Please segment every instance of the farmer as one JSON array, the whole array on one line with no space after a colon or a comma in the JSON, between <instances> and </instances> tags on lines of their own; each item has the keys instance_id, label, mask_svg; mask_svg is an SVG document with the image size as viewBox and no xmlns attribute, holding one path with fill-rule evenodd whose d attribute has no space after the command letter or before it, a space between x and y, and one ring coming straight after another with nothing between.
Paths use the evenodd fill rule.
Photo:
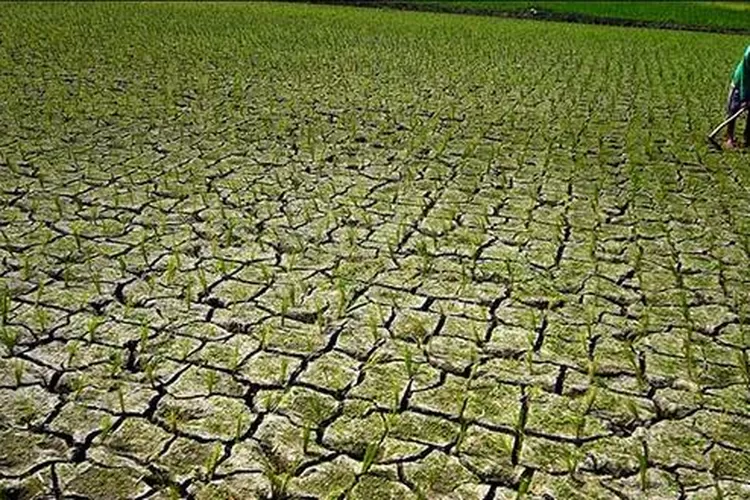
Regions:
<instances>
[{"instance_id":1,"label":"farmer","mask_svg":"<svg viewBox=\"0 0 750 500\"><path fill-rule=\"evenodd\" d=\"M750 105L750 45L748 45L745 50L742 58L734 70L728 98L727 109L728 116L732 115L739 110L742 105ZM735 142L734 136L736 119L727 124L727 135L726 146L729 148L735 148ZM750 113L748 113L744 135L744 144L747 148L750 142Z\"/></svg>"}]
</instances>

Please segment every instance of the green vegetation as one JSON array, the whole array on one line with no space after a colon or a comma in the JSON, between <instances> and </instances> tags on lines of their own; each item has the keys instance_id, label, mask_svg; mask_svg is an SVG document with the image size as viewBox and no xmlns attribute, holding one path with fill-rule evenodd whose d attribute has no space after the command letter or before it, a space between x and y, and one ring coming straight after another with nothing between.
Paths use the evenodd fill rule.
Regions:
<instances>
[{"instance_id":1,"label":"green vegetation","mask_svg":"<svg viewBox=\"0 0 750 500\"><path fill-rule=\"evenodd\" d=\"M748 413L750 318L750 172L746 150L719 153L706 147L705 134L723 117L730 72L747 41L739 36L344 7L264 3L0 4L0 443L0 497L281 498L366 498L609 497L746 496L750 469L750 417Z\"/></svg>"},{"instance_id":2,"label":"green vegetation","mask_svg":"<svg viewBox=\"0 0 750 500\"><path fill-rule=\"evenodd\" d=\"M514 1L494 0L464 1L442 0L406 0L394 2L373 2L388 7L463 13L518 16L530 18L605 23L617 21L623 24L642 23L654 26L720 31L750 32L750 2L668 1L612 1L608 2L562 1Z\"/></svg>"}]
</instances>

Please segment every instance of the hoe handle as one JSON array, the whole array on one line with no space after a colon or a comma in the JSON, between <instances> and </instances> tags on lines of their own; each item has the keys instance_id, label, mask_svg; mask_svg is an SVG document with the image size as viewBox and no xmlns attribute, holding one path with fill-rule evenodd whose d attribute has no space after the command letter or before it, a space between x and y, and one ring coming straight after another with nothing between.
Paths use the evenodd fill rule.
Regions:
<instances>
[{"instance_id":1,"label":"hoe handle","mask_svg":"<svg viewBox=\"0 0 750 500\"><path fill-rule=\"evenodd\" d=\"M744 105L732 115L720 124L709 134L709 138L713 140L718 133L728 124L737 118L748 108Z\"/></svg>"}]
</instances>

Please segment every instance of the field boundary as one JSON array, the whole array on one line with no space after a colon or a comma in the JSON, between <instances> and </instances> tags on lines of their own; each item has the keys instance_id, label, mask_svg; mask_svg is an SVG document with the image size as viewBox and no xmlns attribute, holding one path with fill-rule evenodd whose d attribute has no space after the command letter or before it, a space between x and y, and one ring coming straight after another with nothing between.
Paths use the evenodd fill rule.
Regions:
<instances>
[{"instance_id":1,"label":"field boundary","mask_svg":"<svg viewBox=\"0 0 750 500\"><path fill-rule=\"evenodd\" d=\"M750 34L750 28L738 28L687 24L670 21L639 20L615 17L598 16L584 13L562 12L555 12L538 8L508 9L509 10L498 9L478 8L467 5L448 4L440 2L422 2L403 0L282 0L283 2L347 6L425 12L472 15L570 23L656 29L743 35Z\"/></svg>"}]
</instances>

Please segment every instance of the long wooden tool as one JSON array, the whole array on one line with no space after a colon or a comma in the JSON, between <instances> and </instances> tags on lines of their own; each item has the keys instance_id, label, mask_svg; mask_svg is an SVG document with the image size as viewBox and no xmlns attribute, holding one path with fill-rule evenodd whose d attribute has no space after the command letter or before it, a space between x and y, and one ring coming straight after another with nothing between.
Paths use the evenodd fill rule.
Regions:
<instances>
[{"instance_id":1,"label":"long wooden tool","mask_svg":"<svg viewBox=\"0 0 750 500\"><path fill-rule=\"evenodd\" d=\"M716 127L708 136L708 140L715 146L721 150L721 145L715 140L715 136L728 124L739 117L745 110L746 112L747 107L743 105L740 109Z\"/></svg>"}]
</instances>

